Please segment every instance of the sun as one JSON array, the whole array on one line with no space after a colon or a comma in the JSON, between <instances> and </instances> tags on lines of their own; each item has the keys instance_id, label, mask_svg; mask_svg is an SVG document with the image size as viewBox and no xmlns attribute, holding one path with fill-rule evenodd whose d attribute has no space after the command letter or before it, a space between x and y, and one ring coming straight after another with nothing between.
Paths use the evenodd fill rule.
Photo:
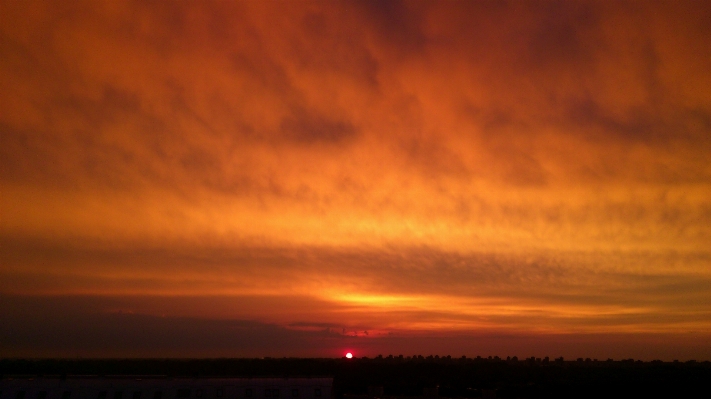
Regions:
<instances>
[{"instance_id":1,"label":"sun","mask_svg":"<svg viewBox=\"0 0 711 399\"><path fill-rule=\"evenodd\" d=\"M346 353L345 357L349 359L350 359L354 356L353 355L351 352L347 352L349 353Z\"/></svg>"}]
</instances>

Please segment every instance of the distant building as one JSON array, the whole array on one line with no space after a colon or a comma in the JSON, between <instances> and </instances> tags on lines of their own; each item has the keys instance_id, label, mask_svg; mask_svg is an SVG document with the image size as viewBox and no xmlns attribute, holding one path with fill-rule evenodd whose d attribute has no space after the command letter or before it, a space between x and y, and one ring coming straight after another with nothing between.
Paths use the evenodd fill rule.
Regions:
<instances>
[{"instance_id":1,"label":"distant building","mask_svg":"<svg viewBox=\"0 0 711 399\"><path fill-rule=\"evenodd\" d=\"M131 378L124 377L30 378L0 378L0 399L332 399L333 378L176 378L136 376Z\"/></svg>"}]
</instances>

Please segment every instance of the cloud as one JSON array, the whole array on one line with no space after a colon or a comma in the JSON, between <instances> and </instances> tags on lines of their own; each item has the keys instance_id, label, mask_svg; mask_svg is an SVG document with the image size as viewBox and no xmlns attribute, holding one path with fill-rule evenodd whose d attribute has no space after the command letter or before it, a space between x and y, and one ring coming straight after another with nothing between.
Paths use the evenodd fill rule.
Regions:
<instances>
[{"instance_id":1,"label":"cloud","mask_svg":"<svg viewBox=\"0 0 711 399\"><path fill-rule=\"evenodd\" d=\"M553 255L534 252L514 254L445 252L434 248L376 248L338 249L327 247L232 246L228 247L141 247L133 244L125 248L37 242L29 244L21 240L4 240L2 257L6 260L1 289L7 293L30 295L153 296L146 304L131 303L125 306L147 314L161 314L170 309L170 314L223 319L257 317L263 321L286 326L339 326L379 331L435 331L440 328L458 331L492 330L565 332L602 330L621 332L704 331L708 328L707 317L709 276L702 270L709 257L707 252L676 254L638 253L598 254L587 252L557 252Z\"/></svg>"},{"instance_id":2,"label":"cloud","mask_svg":"<svg viewBox=\"0 0 711 399\"><path fill-rule=\"evenodd\" d=\"M83 298L32 298L4 297L3 302L13 307L3 306L3 318L9 321L0 328L1 343L0 352L5 356L65 356L69 354L92 357L181 357L200 356L225 357L234 356L249 357L278 356L284 354L299 356L317 352L325 355L324 344L331 349L339 344L328 342L341 340L341 335L282 328L276 325L249 320L220 320L169 316L165 317L114 311L81 310ZM99 299L99 303L108 301Z\"/></svg>"},{"instance_id":3,"label":"cloud","mask_svg":"<svg viewBox=\"0 0 711 399\"><path fill-rule=\"evenodd\" d=\"M335 120L319 115L310 115L302 110L295 110L294 116L283 119L280 125L280 130L289 138L293 138L295 141L308 143L317 142L333 142L337 143L355 134L357 129L350 123L343 121Z\"/></svg>"},{"instance_id":4,"label":"cloud","mask_svg":"<svg viewBox=\"0 0 711 399\"><path fill-rule=\"evenodd\" d=\"M0 313L5 321L0 328L0 353L6 357L184 357L188 356L213 357L313 356L340 357L347 348L358 356L374 356L381 354L427 355L432 354L469 355L564 356L568 358L590 356L602 359L632 356L636 359L698 359L708 355L708 338L678 334L635 334L632 340L629 334L557 334L543 335L473 332L467 335L404 335L400 334L348 336L322 329L292 329L253 320L220 320L190 317L156 316L119 310L106 310L107 306L126 303L128 298L84 297L20 297L3 295ZM138 304L150 298L141 297L128 300Z\"/></svg>"},{"instance_id":5,"label":"cloud","mask_svg":"<svg viewBox=\"0 0 711 399\"><path fill-rule=\"evenodd\" d=\"M1 255L0 292L17 295L141 295L170 297L212 295L250 303L241 314L222 299L211 316L247 321L262 313L268 325L312 327L339 324L338 317L350 316L350 327L371 332L495 329L525 331L709 331L706 318L711 207L711 168L708 163L711 104L703 88L710 87L708 6L695 3L607 5L595 2L503 3L358 2L354 4L188 3L165 5L130 1L123 4L3 3L0 62L0 110ZM138 323L153 323L157 310L149 306ZM173 317L198 317L198 311Z\"/></svg>"}]
</instances>

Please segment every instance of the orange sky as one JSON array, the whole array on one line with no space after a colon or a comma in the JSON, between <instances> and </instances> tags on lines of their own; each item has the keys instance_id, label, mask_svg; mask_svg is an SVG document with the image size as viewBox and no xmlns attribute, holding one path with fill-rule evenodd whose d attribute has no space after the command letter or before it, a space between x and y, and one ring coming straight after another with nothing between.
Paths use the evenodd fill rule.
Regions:
<instances>
[{"instance_id":1,"label":"orange sky","mask_svg":"<svg viewBox=\"0 0 711 399\"><path fill-rule=\"evenodd\" d=\"M340 356L348 348L358 355L395 354L562 356L711 359L711 33L711 7L701 2L153 2L0 2L0 316L10 321L0 328L0 356Z\"/></svg>"}]
</instances>

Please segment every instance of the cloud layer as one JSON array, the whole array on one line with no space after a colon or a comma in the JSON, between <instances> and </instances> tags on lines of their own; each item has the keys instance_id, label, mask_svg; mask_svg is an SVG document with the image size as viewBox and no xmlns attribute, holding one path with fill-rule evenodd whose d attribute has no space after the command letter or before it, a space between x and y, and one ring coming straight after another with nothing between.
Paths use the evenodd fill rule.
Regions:
<instances>
[{"instance_id":1,"label":"cloud layer","mask_svg":"<svg viewBox=\"0 0 711 399\"><path fill-rule=\"evenodd\" d=\"M170 309L172 316L227 324L247 319L290 332L296 326L327 326L389 337L494 334L693 334L707 338L711 332L711 163L711 102L705 88L711 86L711 7L693 2L607 4L603 2L477 3L365 2L335 4L231 2L170 3L128 2L120 4L13 2L0 5L0 181L2 193L0 293L27 302L44 296L147 297L123 310L138 312L137 325ZM185 300L205 296L228 298L213 305ZM25 353L6 344L2 351Z\"/></svg>"}]
</instances>

